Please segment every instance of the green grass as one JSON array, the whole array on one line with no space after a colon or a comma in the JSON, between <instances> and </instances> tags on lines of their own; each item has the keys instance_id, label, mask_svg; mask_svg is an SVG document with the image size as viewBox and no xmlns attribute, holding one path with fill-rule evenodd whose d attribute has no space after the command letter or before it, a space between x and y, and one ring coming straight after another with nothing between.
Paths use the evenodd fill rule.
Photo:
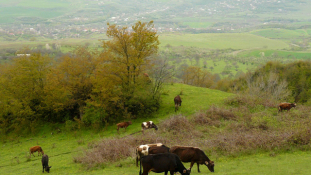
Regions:
<instances>
[{"instance_id":1,"label":"green grass","mask_svg":"<svg viewBox=\"0 0 311 175\"><path fill-rule=\"evenodd\" d=\"M50 124L43 125L39 132L36 136L31 135L23 137L9 137L5 142L1 142L0 159L0 174L42 174L41 158L35 153L36 157L31 157L31 161L27 161L26 156L30 147L39 144L50 158L49 165L52 166L51 173L56 174L90 174L131 175L136 174L140 171L135 165L135 161L133 157L126 158L119 162L100 166L94 169L88 170L80 164L73 162L73 157L81 152L81 148L86 148L89 142L111 137L118 138L125 136L130 133L136 132L140 130L140 122L147 120L153 120L157 123L174 114L174 110L173 97L181 93L183 103L178 112L189 116L197 111L206 109L213 105L223 106L223 100L234 94L226 93L221 91L204 88L200 88L182 84L166 84L164 89L162 107L152 118L132 120L133 124L128 127L125 133L121 128L119 136L114 125L109 126L98 133L92 131L84 130L74 132L72 131L68 132L64 131L62 133L51 135L50 131L56 127ZM255 155L241 156L235 158L225 157L210 158L215 161L215 174L223 175L232 174L246 175L251 174L265 174L274 175L282 174L286 175L295 174L307 174L310 172L309 163L311 161L310 152L300 152L293 152L280 154L268 153L259 153ZM191 175L206 174L211 174L205 166L200 165L201 173L198 173L195 165L192 171ZM189 168L190 163L184 163L185 167ZM81 145L77 142L83 142Z\"/></svg>"},{"instance_id":2,"label":"green grass","mask_svg":"<svg viewBox=\"0 0 311 175\"><path fill-rule=\"evenodd\" d=\"M311 59L311 53L309 52L293 52L287 51L269 50L254 50L250 51L246 51L239 54L239 56L248 57L261 57L263 52L265 57L269 56L278 55L276 56L281 57L291 59Z\"/></svg>"},{"instance_id":3,"label":"green grass","mask_svg":"<svg viewBox=\"0 0 311 175\"><path fill-rule=\"evenodd\" d=\"M307 31L305 30L294 30L282 29L272 28L270 29L266 29L258 30L250 32L252 34L268 38L277 39L291 39L309 35Z\"/></svg>"},{"instance_id":4,"label":"green grass","mask_svg":"<svg viewBox=\"0 0 311 175\"><path fill-rule=\"evenodd\" d=\"M282 41L278 40L274 40L258 36L252 34L242 33L223 33L219 34L213 33L206 33L202 34L164 34L159 37L162 46L166 46L168 43L172 46L179 46L183 45L183 46L203 48L214 49L225 49L229 48L236 49L252 49L257 48L278 49L283 49L288 48L288 44Z\"/></svg>"},{"instance_id":5,"label":"green grass","mask_svg":"<svg viewBox=\"0 0 311 175\"><path fill-rule=\"evenodd\" d=\"M67 1L55 0L57 1L51 0L47 0L41 1L33 0L21 1L14 3L10 3L10 1L5 1L5 0L1 2L3 3L1 4L5 6L0 7L0 23L10 23L18 21L18 19L24 18L25 17L30 18L43 19L47 19L57 17L62 15L68 12L69 9L72 9L72 5Z\"/></svg>"},{"instance_id":6,"label":"green grass","mask_svg":"<svg viewBox=\"0 0 311 175\"><path fill-rule=\"evenodd\" d=\"M182 84L175 84L171 85L166 85L163 95L162 107L153 117L146 119L142 119L132 120L133 124L127 128L127 133L122 129L120 130L120 134L117 133L115 125L108 126L98 133L90 132L92 131L64 132L57 134L51 135L50 132L52 130L50 125L43 126L40 133L34 136L20 137L11 137L5 143L1 143L2 149L0 151L0 174L41 174L42 168L40 159L35 152L36 157L32 157L31 161L27 161L26 157L29 153L29 148L36 145L42 146L43 150L50 158L51 172L58 174L101 174L113 171L117 175L121 174L127 167L121 168L117 168L113 166L108 166L107 169L99 169L90 171L86 171L81 165L73 162L73 158L81 149L81 147L86 147L88 143L93 140L97 140L110 137L123 137L130 133L140 131L140 125L142 121L148 120L152 120L157 123L163 120L169 116L175 114L173 98L182 92L183 95L181 95L183 102L178 112L186 115L190 115L199 110L205 109L214 104L222 105L224 99L232 95L221 91L195 87ZM134 158L124 161L130 170L129 174L133 174L139 171L135 166ZM84 144L80 145L79 146L78 141L84 141ZM200 104L196 102L200 100Z\"/></svg>"}]
</instances>

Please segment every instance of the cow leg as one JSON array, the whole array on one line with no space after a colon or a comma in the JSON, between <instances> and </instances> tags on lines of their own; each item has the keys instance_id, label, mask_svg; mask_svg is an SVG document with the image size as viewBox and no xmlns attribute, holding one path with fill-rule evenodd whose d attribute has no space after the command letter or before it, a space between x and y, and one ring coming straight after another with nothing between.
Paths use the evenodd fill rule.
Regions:
<instances>
[{"instance_id":1,"label":"cow leg","mask_svg":"<svg viewBox=\"0 0 311 175\"><path fill-rule=\"evenodd\" d=\"M44 174L44 164L43 167L43 171L42 171Z\"/></svg>"},{"instance_id":2,"label":"cow leg","mask_svg":"<svg viewBox=\"0 0 311 175\"><path fill-rule=\"evenodd\" d=\"M200 174L199 164L198 162L197 165L198 171Z\"/></svg>"},{"instance_id":3,"label":"cow leg","mask_svg":"<svg viewBox=\"0 0 311 175\"><path fill-rule=\"evenodd\" d=\"M191 162L189 170L191 171L192 168L195 162Z\"/></svg>"}]
</instances>

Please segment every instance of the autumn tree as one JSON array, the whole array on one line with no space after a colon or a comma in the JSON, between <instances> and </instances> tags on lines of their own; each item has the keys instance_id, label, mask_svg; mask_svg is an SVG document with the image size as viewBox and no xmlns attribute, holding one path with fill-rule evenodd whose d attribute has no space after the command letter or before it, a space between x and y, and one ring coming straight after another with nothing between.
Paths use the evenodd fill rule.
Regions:
<instances>
[{"instance_id":1,"label":"autumn tree","mask_svg":"<svg viewBox=\"0 0 311 175\"><path fill-rule=\"evenodd\" d=\"M188 84L201 87L208 87L212 86L214 82L214 78L215 78L211 73L206 70L202 70L200 67L190 66L184 70L184 71L182 79L185 84Z\"/></svg>"},{"instance_id":2,"label":"autumn tree","mask_svg":"<svg viewBox=\"0 0 311 175\"><path fill-rule=\"evenodd\" d=\"M10 126L11 129L19 129L23 124L29 126L31 122L42 119L44 116L44 112L46 109L46 105L44 102L46 95L45 88L47 84L47 74L51 71L52 60L50 57L41 55L40 53L33 53L28 58L27 56L16 58L9 64L5 64L1 66L0 81L0 95L1 93L0 108L3 108L0 112L0 123L4 125L4 128L8 128Z\"/></svg>"},{"instance_id":3,"label":"autumn tree","mask_svg":"<svg viewBox=\"0 0 311 175\"><path fill-rule=\"evenodd\" d=\"M104 50L100 57L102 62L97 66L96 73L96 78L94 79L95 91L103 97L101 104L109 108L114 108L115 111L110 113L116 115L118 111L122 111L124 118L130 114L137 115L142 111L147 112L155 109L148 108L152 106L149 99L150 95L148 91L150 84L146 83L144 76L151 68L150 59L153 55L157 54L159 42L157 33L153 30L154 26L153 21L146 23L138 22L130 28L126 26L122 27L115 24L111 25L108 22L107 36L111 39L107 41L103 41L103 48ZM147 109L151 110L145 111Z\"/></svg>"},{"instance_id":4,"label":"autumn tree","mask_svg":"<svg viewBox=\"0 0 311 175\"><path fill-rule=\"evenodd\" d=\"M75 50L72 54L68 54L60 58L57 63L54 67L51 74L49 74L50 86L48 87L50 91L55 92L48 97L48 103L54 105L53 107L54 109L63 110L69 111L70 118L76 117L80 119L83 117L84 110L86 106L87 100L91 98L93 86L91 79L93 75L96 68L98 52L94 51L90 51L84 47L80 47ZM61 118L56 120L62 120ZM56 96L51 96L56 94Z\"/></svg>"}]
</instances>

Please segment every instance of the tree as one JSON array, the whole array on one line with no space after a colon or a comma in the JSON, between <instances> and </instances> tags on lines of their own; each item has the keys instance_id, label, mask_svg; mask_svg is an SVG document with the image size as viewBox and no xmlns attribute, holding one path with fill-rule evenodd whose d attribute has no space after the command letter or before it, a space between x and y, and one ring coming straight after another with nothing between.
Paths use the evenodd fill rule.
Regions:
<instances>
[{"instance_id":1,"label":"tree","mask_svg":"<svg viewBox=\"0 0 311 175\"><path fill-rule=\"evenodd\" d=\"M117 26L116 24L110 25L108 22L107 36L110 37L110 41L103 41L103 48L104 50L100 57L101 61L96 70L96 79L94 79L96 86L95 91L102 94L99 96L108 97L99 104L107 106L110 102L118 111L122 110L125 117L129 113L134 114L146 107L147 104L143 104L142 96L149 96L140 94L151 87L145 83L143 74L147 72L151 69L152 65L149 63L152 56L157 54L159 42L157 33L152 29L154 28L153 21L147 23L143 23L139 21L130 28ZM141 101L137 100L141 98ZM105 94L101 93L105 92Z\"/></svg>"},{"instance_id":2,"label":"tree","mask_svg":"<svg viewBox=\"0 0 311 175\"><path fill-rule=\"evenodd\" d=\"M23 123L36 121L44 118L45 111L47 107L44 101L46 97L46 93L45 88L47 84L47 74L51 71L52 60L50 57L41 55L40 53L32 53L30 57L27 56L15 58L11 64L5 64L1 66L0 81L0 91L1 97L0 104L0 108L2 108L0 112L0 123L4 124L3 128L9 128L7 127L18 129L23 126L27 128L30 125L24 126Z\"/></svg>"},{"instance_id":3,"label":"tree","mask_svg":"<svg viewBox=\"0 0 311 175\"><path fill-rule=\"evenodd\" d=\"M51 83L48 89L58 96L49 96L48 100L51 100L50 103L55 103L53 108L59 108L59 110L65 109L71 112L72 119L75 116L81 119L83 117L84 109L86 105L88 99L90 99L93 87L92 83L91 78L94 74L94 70L96 69L97 59L98 52L92 52L83 47L79 47L72 55L68 54L60 58L58 63L53 70L49 77Z\"/></svg>"}]
</instances>

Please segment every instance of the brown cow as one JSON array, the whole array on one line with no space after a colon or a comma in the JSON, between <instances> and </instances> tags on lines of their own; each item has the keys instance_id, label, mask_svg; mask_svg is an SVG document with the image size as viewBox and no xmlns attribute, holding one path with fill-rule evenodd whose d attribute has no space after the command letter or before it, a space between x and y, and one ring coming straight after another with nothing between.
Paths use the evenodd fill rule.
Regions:
<instances>
[{"instance_id":1,"label":"brown cow","mask_svg":"<svg viewBox=\"0 0 311 175\"><path fill-rule=\"evenodd\" d=\"M197 163L198 171L200 173L199 164L205 164L211 172L214 172L214 162L210 160L202 150L196 147L195 147L175 146L170 149L170 152L175 154L178 155L182 162L191 162L190 167L190 171L194 163Z\"/></svg>"},{"instance_id":2,"label":"brown cow","mask_svg":"<svg viewBox=\"0 0 311 175\"><path fill-rule=\"evenodd\" d=\"M169 152L170 147L167 147L161 143L158 143L154 144L149 144L141 145L136 147L136 165L138 168L138 159L139 161L141 157L145 155L154 154L165 153Z\"/></svg>"},{"instance_id":3,"label":"brown cow","mask_svg":"<svg viewBox=\"0 0 311 175\"><path fill-rule=\"evenodd\" d=\"M144 122L141 124L142 130L142 132L143 134L145 129L149 129L154 128L156 130L158 130L158 127L152 122L154 121L147 121L149 122Z\"/></svg>"},{"instance_id":4,"label":"brown cow","mask_svg":"<svg viewBox=\"0 0 311 175\"><path fill-rule=\"evenodd\" d=\"M125 132L126 130L126 128L133 123L130 121L126 122L122 122L117 124L117 130L119 133L119 128L125 128Z\"/></svg>"},{"instance_id":5,"label":"brown cow","mask_svg":"<svg viewBox=\"0 0 311 175\"><path fill-rule=\"evenodd\" d=\"M181 106L182 101L180 96L178 95L174 98L175 108L175 113L177 111L179 106Z\"/></svg>"},{"instance_id":6,"label":"brown cow","mask_svg":"<svg viewBox=\"0 0 311 175\"><path fill-rule=\"evenodd\" d=\"M38 151L38 157L41 152L41 155L44 155L44 152L40 146L34 146L30 148L30 157L31 155L31 154L35 157L33 153Z\"/></svg>"},{"instance_id":7,"label":"brown cow","mask_svg":"<svg viewBox=\"0 0 311 175\"><path fill-rule=\"evenodd\" d=\"M296 103L292 103L282 102L284 103L280 103L278 106L278 112L282 112L282 110L284 110L291 111L289 110L293 107L296 107Z\"/></svg>"}]
</instances>

